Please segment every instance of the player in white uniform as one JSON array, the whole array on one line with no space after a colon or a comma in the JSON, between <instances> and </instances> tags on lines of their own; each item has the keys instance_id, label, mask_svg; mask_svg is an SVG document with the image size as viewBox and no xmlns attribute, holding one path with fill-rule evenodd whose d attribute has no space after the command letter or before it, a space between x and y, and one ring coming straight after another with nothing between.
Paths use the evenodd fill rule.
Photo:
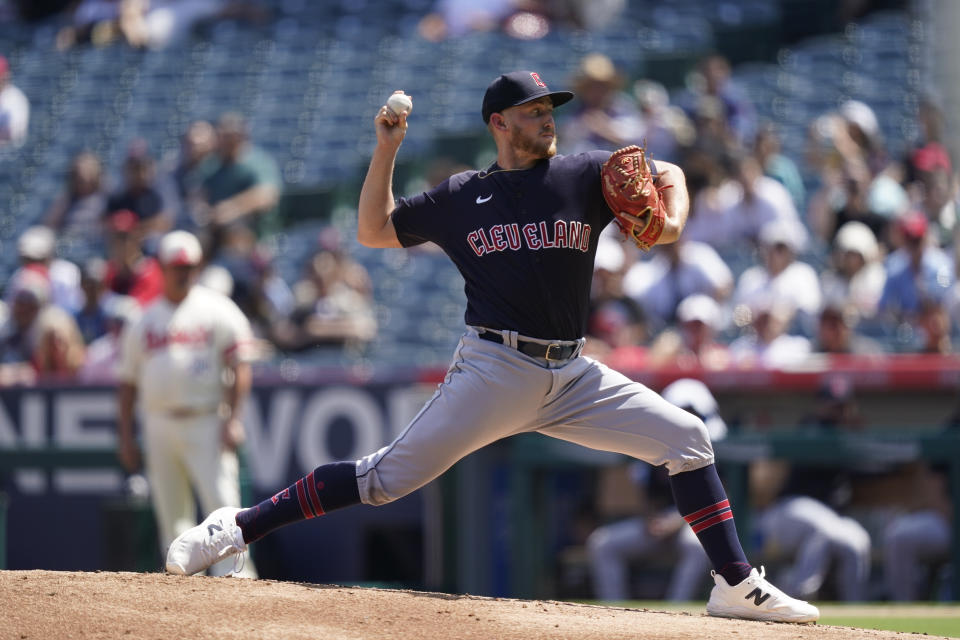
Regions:
<instances>
[{"instance_id":1,"label":"player in white uniform","mask_svg":"<svg viewBox=\"0 0 960 640\"><path fill-rule=\"evenodd\" d=\"M237 449L245 434L239 411L250 390L252 335L248 321L229 298L195 283L203 254L196 236L183 231L173 231L162 238L158 254L164 274L164 294L146 308L140 320L127 327L121 341L118 398L119 456L124 467L132 473L140 467L140 453L134 437L134 408L138 398L142 409L145 463L163 553L177 536L197 524L194 489L204 512L240 502ZM246 563L241 575L256 577L251 563ZM229 567L214 567L211 573L224 574Z\"/></svg>"},{"instance_id":2,"label":"player in white uniform","mask_svg":"<svg viewBox=\"0 0 960 640\"><path fill-rule=\"evenodd\" d=\"M667 468L676 504L715 566L714 587L706 610L712 615L810 623L820 615L815 607L784 595L748 563L736 534L732 510L713 463L713 450L703 421L661 398L657 393L588 357L581 356L599 231L614 218L602 195L600 167L612 154L600 151L570 156L557 155L553 108L574 97L568 92L551 92L537 72L519 71L500 76L487 89L481 112L498 149L497 162L485 170L460 172L429 192L395 202L392 190L393 165L407 127L406 112L397 115L385 104L375 117L377 143L358 203L358 241L370 247L402 247L433 241L442 247L464 276L467 301L466 328L443 384L396 441L360 459L322 465L272 497L248 509L222 508L171 543L166 568L172 573L191 574L238 552L276 528L356 504L380 505L396 500L428 483L472 451L512 434L534 432L593 448L621 453ZM688 197L681 168L665 163L657 164L666 213L660 242L675 242L686 220Z\"/></svg>"}]
</instances>

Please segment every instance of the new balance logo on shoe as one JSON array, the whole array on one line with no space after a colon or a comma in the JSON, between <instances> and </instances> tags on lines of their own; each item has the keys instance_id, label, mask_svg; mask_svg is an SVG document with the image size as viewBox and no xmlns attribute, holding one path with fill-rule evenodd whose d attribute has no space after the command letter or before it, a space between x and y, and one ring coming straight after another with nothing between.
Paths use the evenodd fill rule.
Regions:
<instances>
[{"instance_id":1,"label":"new balance logo on shoe","mask_svg":"<svg viewBox=\"0 0 960 640\"><path fill-rule=\"evenodd\" d=\"M819 610L808 603L790 597L765 580L765 572L762 566L759 571L754 567L747 578L736 585L729 585L723 576L714 572L713 576L715 584L706 607L708 615L723 617L781 622L804 623L815 622L819 617Z\"/></svg>"},{"instance_id":2,"label":"new balance logo on shoe","mask_svg":"<svg viewBox=\"0 0 960 640\"><path fill-rule=\"evenodd\" d=\"M224 530L218 525L214 524L210 524L207 528L209 536L213 536L215 532L218 532Z\"/></svg>"},{"instance_id":3,"label":"new balance logo on shoe","mask_svg":"<svg viewBox=\"0 0 960 640\"><path fill-rule=\"evenodd\" d=\"M770 593L764 594L759 588L755 588L755 589L746 595L744 599L748 600L752 598L755 606L761 606L765 601L771 597Z\"/></svg>"}]
</instances>

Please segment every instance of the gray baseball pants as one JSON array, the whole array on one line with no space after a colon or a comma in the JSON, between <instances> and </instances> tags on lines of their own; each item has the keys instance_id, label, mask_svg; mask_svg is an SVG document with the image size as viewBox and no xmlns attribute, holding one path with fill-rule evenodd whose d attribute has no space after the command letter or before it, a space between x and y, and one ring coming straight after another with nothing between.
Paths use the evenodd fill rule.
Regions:
<instances>
[{"instance_id":1,"label":"gray baseball pants","mask_svg":"<svg viewBox=\"0 0 960 640\"><path fill-rule=\"evenodd\" d=\"M470 327L460 341L444 381L414 419L392 443L356 461L359 492L363 504L381 505L402 497L433 480L466 455L500 439L520 433L535 432L595 449L625 454L656 466L665 465L671 475L707 466L714 461L713 450L703 421L664 400L656 392L591 358L578 356L562 362L531 357L512 347L480 339L476 328Z\"/></svg>"}]
</instances>

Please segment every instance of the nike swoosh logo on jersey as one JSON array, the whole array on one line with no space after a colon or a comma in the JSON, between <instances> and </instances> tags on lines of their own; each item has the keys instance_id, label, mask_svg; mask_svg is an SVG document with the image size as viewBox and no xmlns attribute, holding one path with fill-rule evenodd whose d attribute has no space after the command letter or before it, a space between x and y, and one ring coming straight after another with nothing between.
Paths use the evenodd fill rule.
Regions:
<instances>
[{"instance_id":1,"label":"nike swoosh logo on jersey","mask_svg":"<svg viewBox=\"0 0 960 640\"><path fill-rule=\"evenodd\" d=\"M492 194L488 196L484 198L485 197L478 196L476 199L476 204L482 204L492 199Z\"/></svg>"}]
</instances>

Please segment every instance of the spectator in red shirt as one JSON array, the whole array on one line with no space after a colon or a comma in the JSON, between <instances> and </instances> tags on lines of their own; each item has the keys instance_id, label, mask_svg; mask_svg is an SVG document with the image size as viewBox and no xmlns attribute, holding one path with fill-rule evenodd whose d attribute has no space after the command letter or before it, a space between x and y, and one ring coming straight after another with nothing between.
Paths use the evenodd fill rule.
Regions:
<instances>
[{"instance_id":1,"label":"spectator in red shirt","mask_svg":"<svg viewBox=\"0 0 960 640\"><path fill-rule=\"evenodd\" d=\"M144 255L141 244L142 235L138 229L138 217L128 209L113 212L108 219L109 241L109 258L105 280L107 288L115 293L132 297L143 307L147 305L163 291L163 276L159 265L155 259Z\"/></svg>"}]
</instances>

